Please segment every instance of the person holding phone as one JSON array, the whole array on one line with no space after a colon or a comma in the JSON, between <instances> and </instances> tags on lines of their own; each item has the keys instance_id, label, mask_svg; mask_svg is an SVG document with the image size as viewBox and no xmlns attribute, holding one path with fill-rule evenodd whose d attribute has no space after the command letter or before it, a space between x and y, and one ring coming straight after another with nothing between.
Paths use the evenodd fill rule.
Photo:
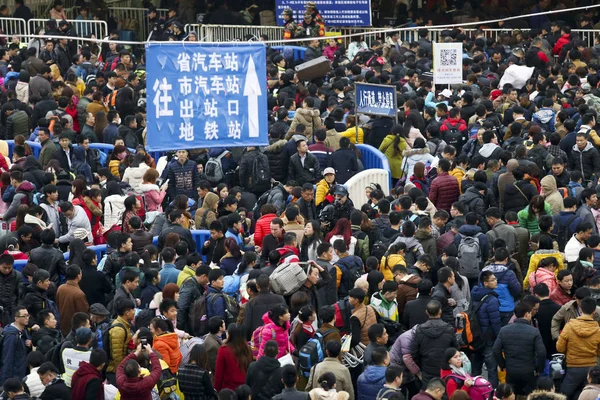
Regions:
<instances>
[{"instance_id":1,"label":"person holding phone","mask_svg":"<svg viewBox=\"0 0 600 400\"><path fill-rule=\"evenodd\" d=\"M130 354L119 364L116 374L117 387L119 390L122 400L152 400L152 389L157 383L161 375L162 371L159 358L153 351L148 343L143 344L144 338L137 347L135 352ZM151 371L150 375L143 377L141 375L141 368L136 359L143 355L150 357Z\"/></svg>"}]
</instances>

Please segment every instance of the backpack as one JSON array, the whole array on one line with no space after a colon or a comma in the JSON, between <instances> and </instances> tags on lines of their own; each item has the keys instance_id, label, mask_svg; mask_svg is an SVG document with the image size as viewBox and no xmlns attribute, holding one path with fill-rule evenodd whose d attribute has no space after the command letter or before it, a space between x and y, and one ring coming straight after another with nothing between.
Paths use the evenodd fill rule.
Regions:
<instances>
[{"instance_id":1,"label":"backpack","mask_svg":"<svg viewBox=\"0 0 600 400\"><path fill-rule=\"evenodd\" d=\"M251 341L249 342L249 346L251 350L254 359L257 360L259 351L262 341L262 333L266 325L262 325L255 329L252 335ZM275 329L272 329L272 340L276 340L276 334Z\"/></svg>"},{"instance_id":2,"label":"backpack","mask_svg":"<svg viewBox=\"0 0 600 400\"><path fill-rule=\"evenodd\" d=\"M202 295L193 302L190 308L189 315L189 324L190 330L193 335L197 337L204 335L208 332L208 326L207 305L207 295Z\"/></svg>"},{"instance_id":3,"label":"backpack","mask_svg":"<svg viewBox=\"0 0 600 400\"><path fill-rule=\"evenodd\" d=\"M290 295L294 293L303 286L306 281L307 276L303 268L296 262L282 262L273 272L270 277L271 286L274 292L281 295L286 296Z\"/></svg>"},{"instance_id":4,"label":"backpack","mask_svg":"<svg viewBox=\"0 0 600 400\"><path fill-rule=\"evenodd\" d=\"M350 323L350 319L352 314L352 308L347 297L338 301L334 304L335 316L335 326L339 329L341 334L348 333L351 331Z\"/></svg>"},{"instance_id":5,"label":"backpack","mask_svg":"<svg viewBox=\"0 0 600 400\"><path fill-rule=\"evenodd\" d=\"M324 332L317 331L313 337L299 350L298 363L299 368L302 375L308 378L311 370L315 365L323 361L325 355L325 351L323 339L326 336L334 330L329 330Z\"/></svg>"},{"instance_id":6,"label":"backpack","mask_svg":"<svg viewBox=\"0 0 600 400\"><path fill-rule=\"evenodd\" d=\"M267 156L258 150L258 154L254 158L252 165L252 174L250 183L249 187L255 191L259 191L266 190L270 188L271 180L271 172L269 164L269 160Z\"/></svg>"},{"instance_id":7,"label":"backpack","mask_svg":"<svg viewBox=\"0 0 600 400\"><path fill-rule=\"evenodd\" d=\"M137 329L143 328L141 327L147 328L149 325L152 319L156 317L156 309L152 309L148 308L139 312L135 317L135 319L134 324Z\"/></svg>"},{"instance_id":8,"label":"backpack","mask_svg":"<svg viewBox=\"0 0 600 400\"><path fill-rule=\"evenodd\" d=\"M348 290L354 287L356 280L362 276L364 272L364 265L362 261L359 257L355 256L351 256L354 262L350 265L346 263L348 261L343 261L343 259L338 260L335 266L341 270L342 274L342 278L344 274L341 267L343 266L347 271L346 276L347 286Z\"/></svg>"},{"instance_id":9,"label":"backpack","mask_svg":"<svg viewBox=\"0 0 600 400\"><path fill-rule=\"evenodd\" d=\"M212 308L217 298L222 297L224 301L225 315L225 324L227 328L231 323L235 323L239 314L240 309L239 305L235 299L228 295L221 293L213 293L206 298Z\"/></svg>"},{"instance_id":10,"label":"backpack","mask_svg":"<svg viewBox=\"0 0 600 400\"><path fill-rule=\"evenodd\" d=\"M483 234L478 233L474 236L470 236L462 235L458 248L459 273L469 279L473 279L478 277L482 258L479 237Z\"/></svg>"},{"instance_id":11,"label":"backpack","mask_svg":"<svg viewBox=\"0 0 600 400\"><path fill-rule=\"evenodd\" d=\"M176 378L171 372L168 366L164 366L161 364L162 369L161 374L158 381L156 385L159 393L160 400L179 400L180 398L177 392L177 387L178 383Z\"/></svg>"},{"instance_id":12,"label":"backpack","mask_svg":"<svg viewBox=\"0 0 600 400\"><path fill-rule=\"evenodd\" d=\"M481 300L477 306L469 311L459 312L455 318L455 325L457 341L460 347L464 349L469 349L475 351L482 349L485 345L485 341L482 337L481 331L481 327L478 315L478 311L490 295L491 294L486 294Z\"/></svg>"},{"instance_id":13,"label":"backpack","mask_svg":"<svg viewBox=\"0 0 600 400\"><path fill-rule=\"evenodd\" d=\"M55 344L52 348L45 353L45 361L50 362L51 362L59 369L61 373L65 371L64 370L62 363L61 348L63 344L62 342Z\"/></svg>"},{"instance_id":14,"label":"backpack","mask_svg":"<svg viewBox=\"0 0 600 400\"><path fill-rule=\"evenodd\" d=\"M258 198L256 203L252 211L253 211L253 219L258 220L260 217L260 208L265 204L267 204L271 193L271 190L267 190Z\"/></svg>"},{"instance_id":15,"label":"backpack","mask_svg":"<svg viewBox=\"0 0 600 400\"><path fill-rule=\"evenodd\" d=\"M26 195L20 198L21 205L23 205L34 206L34 195L33 191L28 191L30 192L20 192Z\"/></svg>"},{"instance_id":16,"label":"backpack","mask_svg":"<svg viewBox=\"0 0 600 400\"><path fill-rule=\"evenodd\" d=\"M488 400L492 398L494 393L494 389L490 382L481 376L478 376L470 378L475 382L469 389L469 396L471 400ZM464 384L466 378L463 376L451 374L444 378L445 383L447 383L449 379L455 380L458 385L458 389L462 388Z\"/></svg>"},{"instance_id":17,"label":"backpack","mask_svg":"<svg viewBox=\"0 0 600 400\"><path fill-rule=\"evenodd\" d=\"M227 153L227 151L223 151L218 157L210 157L205 166L205 174L209 182L215 184L223 180L224 174L222 164L222 159Z\"/></svg>"},{"instance_id":18,"label":"backpack","mask_svg":"<svg viewBox=\"0 0 600 400\"><path fill-rule=\"evenodd\" d=\"M107 355L107 360L111 360L112 358L112 353L110 348L111 344L110 336L110 332L113 328L118 327L122 329L126 332L127 328L122 324L121 323L117 323L115 324L107 325L107 327L101 332L102 334L103 349Z\"/></svg>"},{"instance_id":19,"label":"backpack","mask_svg":"<svg viewBox=\"0 0 600 400\"><path fill-rule=\"evenodd\" d=\"M382 241L381 240L374 243L372 248L370 252L370 256L376 257L379 261L384 257L388 249L389 245L387 245Z\"/></svg>"},{"instance_id":20,"label":"backpack","mask_svg":"<svg viewBox=\"0 0 600 400\"><path fill-rule=\"evenodd\" d=\"M446 119L443 124L448 128L443 134L443 138L446 143L453 146L457 149L461 149L465 138L463 134L458 129L459 123L454 126L449 123Z\"/></svg>"},{"instance_id":21,"label":"backpack","mask_svg":"<svg viewBox=\"0 0 600 400\"><path fill-rule=\"evenodd\" d=\"M560 219L555 220L556 224L557 233L556 240L558 244L560 252L564 252L565 247L567 243L570 239L569 232L569 228L572 222L577 218L577 214L573 214L567 221L564 225L559 223Z\"/></svg>"},{"instance_id":22,"label":"backpack","mask_svg":"<svg viewBox=\"0 0 600 400\"><path fill-rule=\"evenodd\" d=\"M402 393L398 390L392 388L386 387L382 387L379 391L377 395L376 400L386 400L394 394L398 393Z\"/></svg>"},{"instance_id":23,"label":"backpack","mask_svg":"<svg viewBox=\"0 0 600 400\"><path fill-rule=\"evenodd\" d=\"M406 268L412 268L416 264L418 256L417 253L417 249L418 248L414 247L406 250L405 254L404 259L406 266Z\"/></svg>"}]
</instances>

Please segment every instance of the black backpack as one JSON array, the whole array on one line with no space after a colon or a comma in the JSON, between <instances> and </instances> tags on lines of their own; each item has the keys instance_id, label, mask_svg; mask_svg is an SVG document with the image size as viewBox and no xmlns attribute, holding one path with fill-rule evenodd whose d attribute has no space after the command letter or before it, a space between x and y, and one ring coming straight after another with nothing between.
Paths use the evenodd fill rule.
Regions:
<instances>
[{"instance_id":1,"label":"black backpack","mask_svg":"<svg viewBox=\"0 0 600 400\"><path fill-rule=\"evenodd\" d=\"M572 222L577 218L577 214L573 214L567 221L564 225L560 223L560 219L556 219L556 225L557 233L556 240L558 244L560 252L564 252L565 247L567 243L570 239L569 232L569 228Z\"/></svg>"},{"instance_id":2,"label":"black backpack","mask_svg":"<svg viewBox=\"0 0 600 400\"><path fill-rule=\"evenodd\" d=\"M361 277L364 272L364 265L362 261L359 257L355 256L351 256L353 261L353 262L349 263L340 259L336 264L341 270L344 266L347 271L348 288L353 288L356 280ZM342 272L343 275L343 269Z\"/></svg>"},{"instance_id":3,"label":"black backpack","mask_svg":"<svg viewBox=\"0 0 600 400\"><path fill-rule=\"evenodd\" d=\"M271 179L271 172L269 164L269 160L267 156L258 150L252 165L252 174L250 178L250 182L249 187L254 191L258 192L270 189Z\"/></svg>"},{"instance_id":4,"label":"black backpack","mask_svg":"<svg viewBox=\"0 0 600 400\"><path fill-rule=\"evenodd\" d=\"M114 324L108 325L102 332L102 336L103 348L106 354L107 354L108 360L112 360L112 354L110 346L111 346L110 333L112 329L117 327L123 329L127 334L127 327L120 323L116 323Z\"/></svg>"},{"instance_id":5,"label":"black backpack","mask_svg":"<svg viewBox=\"0 0 600 400\"><path fill-rule=\"evenodd\" d=\"M458 128L459 124L454 125L454 126L450 124L446 119L443 124L448 128L443 134L443 138L446 143L455 147L459 152L463 145L466 135L461 132Z\"/></svg>"},{"instance_id":6,"label":"black backpack","mask_svg":"<svg viewBox=\"0 0 600 400\"><path fill-rule=\"evenodd\" d=\"M135 322L134 322L136 329L144 328L148 328L150 323L152 319L156 317L156 309L153 309L147 308L138 313L139 314L135 316Z\"/></svg>"}]
</instances>

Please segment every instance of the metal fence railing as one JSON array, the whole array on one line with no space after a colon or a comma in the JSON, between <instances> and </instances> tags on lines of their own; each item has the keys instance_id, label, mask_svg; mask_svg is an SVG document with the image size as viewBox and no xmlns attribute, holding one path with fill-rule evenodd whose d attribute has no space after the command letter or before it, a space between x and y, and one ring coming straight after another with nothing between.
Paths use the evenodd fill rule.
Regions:
<instances>
[{"instance_id":1,"label":"metal fence railing","mask_svg":"<svg viewBox=\"0 0 600 400\"><path fill-rule=\"evenodd\" d=\"M211 25L189 24L185 26L186 32L195 31L199 32L199 37L200 41L220 42L237 41L242 41L249 36L254 38L257 41L261 34L266 34L270 40L282 42L273 43L273 45L282 45L284 32L283 27L277 26L263 26L233 25L228 26L220 25Z\"/></svg>"},{"instance_id":2,"label":"metal fence railing","mask_svg":"<svg viewBox=\"0 0 600 400\"><path fill-rule=\"evenodd\" d=\"M108 27L106 21L98 20L86 20L68 19L67 22L71 24L78 37L89 37L93 35L97 38L105 38L108 34ZM29 33L33 34L41 27L46 27L48 19L37 18L39 19L30 19L28 22Z\"/></svg>"},{"instance_id":3,"label":"metal fence railing","mask_svg":"<svg viewBox=\"0 0 600 400\"><path fill-rule=\"evenodd\" d=\"M0 28L5 34L10 35L16 35L20 36L28 34L28 28L25 20L17 18L0 18Z\"/></svg>"},{"instance_id":4,"label":"metal fence railing","mask_svg":"<svg viewBox=\"0 0 600 400\"><path fill-rule=\"evenodd\" d=\"M126 29L129 27L135 27L136 36L138 41L146 41L150 32L150 24L148 16L146 14L148 9L140 8L114 7L109 7L108 10L110 15L116 19L122 29ZM159 18L166 20L167 18L168 9L158 9L157 12Z\"/></svg>"}]
</instances>

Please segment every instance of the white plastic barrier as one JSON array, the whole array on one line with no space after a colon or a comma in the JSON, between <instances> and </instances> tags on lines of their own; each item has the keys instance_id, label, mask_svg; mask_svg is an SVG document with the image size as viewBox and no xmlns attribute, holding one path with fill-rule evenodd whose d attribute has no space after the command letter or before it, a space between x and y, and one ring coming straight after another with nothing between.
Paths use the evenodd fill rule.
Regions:
<instances>
[{"instance_id":1,"label":"white plastic barrier","mask_svg":"<svg viewBox=\"0 0 600 400\"><path fill-rule=\"evenodd\" d=\"M355 208L359 208L362 204L366 203L368 199L366 198L365 189L370 183L377 183L381 186L384 194L388 194L390 189L389 184L389 172L383 169L367 169L351 177L345 184L348 190L350 199L354 202Z\"/></svg>"}]
</instances>

